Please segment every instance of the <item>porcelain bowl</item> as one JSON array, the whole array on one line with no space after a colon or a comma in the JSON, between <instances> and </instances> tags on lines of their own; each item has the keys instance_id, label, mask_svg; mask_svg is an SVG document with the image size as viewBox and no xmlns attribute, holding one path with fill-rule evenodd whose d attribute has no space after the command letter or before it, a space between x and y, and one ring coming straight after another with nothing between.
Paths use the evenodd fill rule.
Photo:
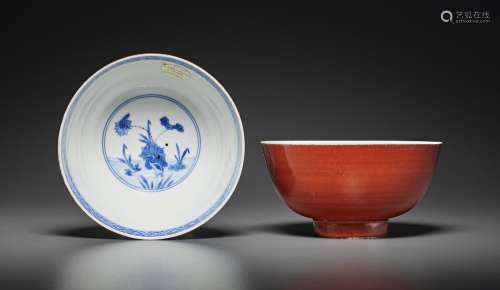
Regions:
<instances>
[{"instance_id":1,"label":"porcelain bowl","mask_svg":"<svg viewBox=\"0 0 500 290\"><path fill-rule=\"evenodd\" d=\"M174 56L162 54L140 54L120 59L100 69L85 82L76 93L68 106L62 122L59 137L59 160L62 175L71 195L84 212L97 223L110 230L128 237L140 239L160 239L174 237L191 231L205 223L223 207L234 191L242 169L244 154L244 139L242 123L235 105L227 92L218 81L204 70L191 62Z\"/></svg>"},{"instance_id":2,"label":"porcelain bowl","mask_svg":"<svg viewBox=\"0 0 500 290\"><path fill-rule=\"evenodd\" d=\"M319 236L335 238L360 238L381 237L387 235L388 219L401 215L415 206L427 190L437 163L442 142L404 141L264 141L261 142L268 169L275 187L290 209L302 215L313 219L315 231Z\"/></svg>"}]
</instances>

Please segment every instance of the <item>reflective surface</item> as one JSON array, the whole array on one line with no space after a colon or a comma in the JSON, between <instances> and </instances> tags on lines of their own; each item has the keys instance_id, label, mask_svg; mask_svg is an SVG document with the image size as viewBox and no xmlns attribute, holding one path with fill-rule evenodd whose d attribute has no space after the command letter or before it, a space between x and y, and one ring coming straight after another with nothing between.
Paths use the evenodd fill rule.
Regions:
<instances>
[{"instance_id":1,"label":"reflective surface","mask_svg":"<svg viewBox=\"0 0 500 290\"><path fill-rule=\"evenodd\" d=\"M159 243L137 243L124 241L105 245L98 245L79 251L67 257L59 268L59 273L57 277L57 288L62 290L69 289L135 289L245 289L240 265L235 259L223 251L204 246L178 242L172 242L167 245Z\"/></svg>"},{"instance_id":2,"label":"reflective surface","mask_svg":"<svg viewBox=\"0 0 500 290\"><path fill-rule=\"evenodd\" d=\"M494 223L493 214L484 213L467 219L452 214L436 215L421 210L418 216L411 213L389 224L390 232L388 238L367 240L334 240L315 237L311 223L280 207L261 207L262 216L255 217L252 212L236 207L229 207L211 223L187 235L173 240L151 241L136 241L122 238L92 223L69 203L40 209L2 208L0 221L2 233L0 240L2 284L25 289L281 289L440 289L444 283L458 289L472 288L479 282L482 289L491 289L500 281L494 270L500 254L496 251L500 233ZM47 214L40 218L40 210Z\"/></svg>"}]
</instances>

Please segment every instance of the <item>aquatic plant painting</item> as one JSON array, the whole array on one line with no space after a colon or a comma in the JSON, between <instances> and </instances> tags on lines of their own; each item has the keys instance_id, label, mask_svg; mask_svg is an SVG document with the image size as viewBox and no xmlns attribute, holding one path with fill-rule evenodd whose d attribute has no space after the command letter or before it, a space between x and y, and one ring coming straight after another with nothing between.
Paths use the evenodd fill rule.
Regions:
<instances>
[{"instance_id":1,"label":"aquatic plant painting","mask_svg":"<svg viewBox=\"0 0 500 290\"><path fill-rule=\"evenodd\" d=\"M176 156L175 154L176 163L170 166L170 169L177 171L187 168L186 167L183 163L183 161L187 154L191 152L190 151L189 148L186 148L182 153L181 155L180 151L179 146L180 145L176 144Z\"/></svg>"},{"instance_id":2,"label":"aquatic plant painting","mask_svg":"<svg viewBox=\"0 0 500 290\"><path fill-rule=\"evenodd\" d=\"M103 128L101 147L105 163L114 177L120 182L128 187L138 191L157 192L173 188L185 180L195 168L201 151L201 134L197 123L192 113L181 103L176 99L167 96L156 94L144 94L127 99L112 110Z\"/></svg>"},{"instance_id":3,"label":"aquatic plant painting","mask_svg":"<svg viewBox=\"0 0 500 290\"><path fill-rule=\"evenodd\" d=\"M129 151L129 146L125 143L121 143L121 155L114 160L110 158L109 162L115 171L125 180L133 185L141 186L139 187L146 191L157 191L170 188L188 167L188 161L191 151L189 147L181 148L180 143L174 142L175 148L170 148L168 143L159 143L158 141L161 136L168 132L174 132L177 134L184 134L185 130L184 126L178 122L172 122L170 118L165 115L158 119L158 123L162 129L158 134L154 135L151 120L147 120L146 124L137 124L133 122L131 113L126 113L114 123L113 129L116 136L122 138L131 134L136 134L137 138L135 140L140 143L140 149L137 155L133 156Z\"/></svg>"}]
</instances>

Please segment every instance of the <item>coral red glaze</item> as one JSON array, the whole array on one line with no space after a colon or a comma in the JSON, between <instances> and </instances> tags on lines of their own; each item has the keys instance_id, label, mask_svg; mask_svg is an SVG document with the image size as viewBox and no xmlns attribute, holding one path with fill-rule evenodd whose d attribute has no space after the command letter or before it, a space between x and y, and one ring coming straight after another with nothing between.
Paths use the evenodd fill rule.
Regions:
<instances>
[{"instance_id":1,"label":"coral red glaze","mask_svg":"<svg viewBox=\"0 0 500 290\"><path fill-rule=\"evenodd\" d=\"M405 144L324 144L318 145L308 144L290 144L262 143L263 150L269 172L278 191L291 209L300 214L315 219L315 231L321 236L342 238L357 237L376 237L385 235L387 231L387 219L400 215L409 210L420 200L428 187L438 159L441 143L437 142L424 142Z\"/></svg>"}]
</instances>

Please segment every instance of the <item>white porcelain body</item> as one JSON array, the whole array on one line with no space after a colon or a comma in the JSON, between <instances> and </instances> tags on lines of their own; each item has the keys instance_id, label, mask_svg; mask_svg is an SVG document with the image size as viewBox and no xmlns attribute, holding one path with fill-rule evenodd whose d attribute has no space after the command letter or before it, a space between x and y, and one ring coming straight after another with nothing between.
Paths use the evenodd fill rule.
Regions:
<instances>
[{"instance_id":1,"label":"white porcelain body","mask_svg":"<svg viewBox=\"0 0 500 290\"><path fill-rule=\"evenodd\" d=\"M97 72L85 82L72 99L64 116L59 136L59 162L66 185L78 205L95 221L109 230L132 238L153 239L173 237L192 230L206 222L222 208L234 191L242 169L244 154L244 140L243 129L237 109L227 92L213 77L197 66L185 60L173 56L158 54L142 54L121 59L108 65ZM184 152L185 158L178 167L176 161ZM157 163L156 156L164 161ZM145 154L152 151L152 156Z\"/></svg>"}]
</instances>

